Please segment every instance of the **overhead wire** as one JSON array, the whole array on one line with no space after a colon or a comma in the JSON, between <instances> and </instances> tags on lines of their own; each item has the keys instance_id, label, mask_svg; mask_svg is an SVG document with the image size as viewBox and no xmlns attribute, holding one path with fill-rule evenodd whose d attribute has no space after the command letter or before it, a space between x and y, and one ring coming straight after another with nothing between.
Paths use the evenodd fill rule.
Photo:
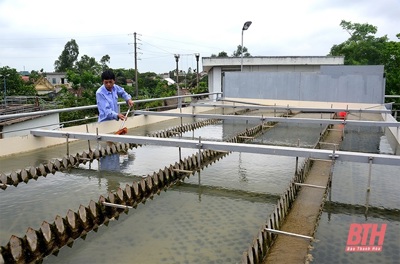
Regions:
<instances>
[{"instance_id":1,"label":"overhead wire","mask_svg":"<svg viewBox=\"0 0 400 264\"><path fill-rule=\"evenodd\" d=\"M0 37L0 42L1 58L7 58L28 59L33 60L47 58L52 58L56 60L63 50L67 41L75 40L80 50L89 50L92 54L87 54L88 51L80 52L80 55L86 54L91 57L98 57L110 53L110 57L115 56L121 57L123 55L132 54L132 50L126 49L126 43L132 38L131 34L107 34L105 35L99 35L50 37L14 38ZM140 47L141 52L139 60L145 60L164 59L175 54L180 54L180 56L194 56L195 53L208 54L210 49L217 49L214 47L210 47L191 42L187 42L174 39L169 39L156 36L138 34L140 36L138 44L145 44ZM184 44L189 46L189 48L185 47L178 48L177 45L168 45L168 42ZM51 50L59 49L59 53L55 57L48 51ZM153 43L152 40L156 39L163 40L162 45ZM94 43L89 42L99 38L102 40ZM126 37L126 42L117 39ZM17 49L17 52L13 52L9 49ZM22 52L19 52L18 49L26 49ZM104 49L100 50L103 47L106 51L104 54ZM59 43L64 40L64 44ZM185 64L189 65L189 61ZM46 51L41 52L42 49Z\"/></svg>"}]
</instances>

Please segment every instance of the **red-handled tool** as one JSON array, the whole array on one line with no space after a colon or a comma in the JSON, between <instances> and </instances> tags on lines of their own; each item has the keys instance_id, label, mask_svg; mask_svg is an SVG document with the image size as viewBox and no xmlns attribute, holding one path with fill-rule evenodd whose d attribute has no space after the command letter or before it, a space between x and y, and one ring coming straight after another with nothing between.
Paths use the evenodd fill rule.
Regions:
<instances>
[{"instance_id":1,"label":"red-handled tool","mask_svg":"<svg viewBox=\"0 0 400 264\"><path fill-rule=\"evenodd\" d=\"M119 130L116 132L114 133L118 135L123 135L127 133L128 131L126 127L123 127L125 123L126 119L127 120L131 107L129 107L129 108L121 125Z\"/></svg>"}]
</instances>

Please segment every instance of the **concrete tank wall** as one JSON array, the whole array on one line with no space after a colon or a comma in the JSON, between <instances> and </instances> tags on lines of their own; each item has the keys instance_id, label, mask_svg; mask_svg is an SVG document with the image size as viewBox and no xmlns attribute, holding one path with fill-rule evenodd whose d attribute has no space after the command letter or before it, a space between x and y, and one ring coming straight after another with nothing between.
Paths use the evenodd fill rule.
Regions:
<instances>
[{"instance_id":1,"label":"concrete tank wall","mask_svg":"<svg viewBox=\"0 0 400 264\"><path fill-rule=\"evenodd\" d=\"M43 116L22 122L18 122L10 125L4 126L2 132L3 133L2 137L4 138L8 138L18 136L24 136L28 134L29 134L29 128L38 127L42 128L43 129L57 129L59 126L60 121L59 120L59 114L57 113L55 114L51 114Z\"/></svg>"},{"instance_id":2,"label":"concrete tank wall","mask_svg":"<svg viewBox=\"0 0 400 264\"><path fill-rule=\"evenodd\" d=\"M322 66L318 72L224 72L223 86L224 96L236 98L251 98L283 100L316 101L320 101L381 104L384 103L384 95L385 89L383 73L384 69L382 65L375 66Z\"/></svg>"},{"instance_id":3,"label":"concrete tank wall","mask_svg":"<svg viewBox=\"0 0 400 264\"><path fill-rule=\"evenodd\" d=\"M21 153L33 151L46 148L52 146L64 144L66 143L66 138L36 137L30 134L25 134L23 135L0 139L0 157L4 157ZM120 127L121 122L113 121L107 121L99 123L97 122L87 124L87 130L85 125L81 125L63 128L58 129L61 131L87 133L85 132L94 133L105 134L109 133L114 134ZM128 129L131 128L157 123L176 118L176 117L149 115L147 116L143 115L131 116L126 120L125 125ZM222 113L222 109L212 110L206 107L200 107L190 107L182 108L182 113ZM165 112L179 113L181 109L172 109ZM70 139L71 142L77 139ZM42 129L52 129L47 127ZM225 110L226 115L229 111Z\"/></svg>"}]
</instances>

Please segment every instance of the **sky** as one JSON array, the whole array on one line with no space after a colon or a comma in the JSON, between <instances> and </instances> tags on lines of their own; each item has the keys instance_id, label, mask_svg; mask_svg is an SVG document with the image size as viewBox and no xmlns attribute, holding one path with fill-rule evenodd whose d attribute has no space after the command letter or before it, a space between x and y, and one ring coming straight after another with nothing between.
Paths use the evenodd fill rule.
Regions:
<instances>
[{"instance_id":1,"label":"sky","mask_svg":"<svg viewBox=\"0 0 400 264\"><path fill-rule=\"evenodd\" d=\"M333 45L342 43L349 38L349 34L340 27L342 19L354 23L367 23L378 27L377 37L387 35L390 40L397 41L396 34L400 32L400 0L251 0L243 1L209 0L195 1L171 0L144 1L121 0L70 0L66 1L54 0L0 0L0 68L7 66L18 71L38 71L53 72L55 62L61 54L67 42L74 39L79 47L79 57L86 55L99 61L105 54L110 56L109 67L114 68L134 69L134 32L137 34L138 69L140 73L148 72L163 73L176 69L175 54L179 54L178 68L184 71L197 68L195 53L200 53L199 70L202 71L201 58L225 51L230 57L241 43L243 34L243 45L252 56L326 56ZM242 32L243 24L247 21L252 21L251 27Z\"/></svg>"}]
</instances>

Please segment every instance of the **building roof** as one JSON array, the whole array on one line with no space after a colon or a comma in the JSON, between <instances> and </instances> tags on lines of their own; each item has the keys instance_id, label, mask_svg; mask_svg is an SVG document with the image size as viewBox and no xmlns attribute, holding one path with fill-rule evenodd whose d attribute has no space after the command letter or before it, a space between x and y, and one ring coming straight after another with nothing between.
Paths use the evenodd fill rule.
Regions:
<instances>
[{"instance_id":1,"label":"building roof","mask_svg":"<svg viewBox=\"0 0 400 264\"><path fill-rule=\"evenodd\" d=\"M244 57L242 62L242 57L202 57L202 63L204 71L208 72L214 67L234 67L240 69L241 65L250 66L265 66L288 65L344 65L344 56L253 56L251 57Z\"/></svg>"},{"instance_id":2,"label":"building roof","mask_svg":"<svg viewBox=\"0 0 400 264\"><path fill-rule=\"evenodd\" d=\"M168 82L168 85L172 85L175 84L175 81L172 79L168 77L166 78L162 78Z\"/></svg>"},{"instance_id":3,"label":"building roof","mask_svg":"<svg viewBox=\"0 0 400 264\"><path fill-rule=\"evenodd\" d=\"M34 85L35 89L37 92L42 94L45 93L49 93L55 91L55 87L44 77L40 77L35 83Z\"/></svg>"},{"instance_id":4,"label":"building roof","mask_svg":"<svg viewBox=\"0 0 400 264\"><path fill-rule=\"evenodd\" d=\"M30 74L30 72L28 71L21 71L18 73L22 76L29 76Z\"/></svg>"},{"instance_id":5,"label":"building roof","mask_svg":"<svg viewBox=\"0 0 400 264\"><path fill-rule=\"evenodd\" d=\"M29 76L21 76L21 78L24 82L28 82L29 80Z\"/></svg>"}]
</instances>

